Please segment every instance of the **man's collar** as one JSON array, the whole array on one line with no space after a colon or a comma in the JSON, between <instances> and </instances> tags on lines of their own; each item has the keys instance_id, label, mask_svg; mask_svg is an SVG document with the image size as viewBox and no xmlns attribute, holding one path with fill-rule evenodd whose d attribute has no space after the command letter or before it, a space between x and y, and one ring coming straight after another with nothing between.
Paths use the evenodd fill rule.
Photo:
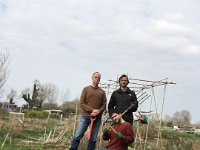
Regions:
<instances>
[{"instance_id":1,"label":"man's collar","mask_svg":"<svg viewBox=\"0 0 200 150\"><path fill-rule=\"evenodd\" d=\"M123 91L120 87L118 90L119 93L125 93L123 92L127 93L131 93L131 91L127 86L127 90L125 91Z\"/></svg>"}]
</instances>

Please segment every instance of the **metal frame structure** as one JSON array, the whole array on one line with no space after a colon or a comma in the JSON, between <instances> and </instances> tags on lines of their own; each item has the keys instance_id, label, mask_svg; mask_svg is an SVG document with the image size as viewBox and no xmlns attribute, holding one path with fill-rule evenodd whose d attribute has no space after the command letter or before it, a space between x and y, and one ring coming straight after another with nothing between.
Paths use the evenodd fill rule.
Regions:
<instances>
[{"instance_id":1,"label":"metal frame structure","mask_svg":"<svg viewBox=\"0 0 200 150\"><path fill-rule=\"evenodd\" d=\"M169 79L167 78L156 81L140 79L133 78L129 78L129 86L128 86L130 89L135 91L139 104L139 110L146 101L150 99L149 106L149 111L144 111L140 110L141 114L142 113L148 112L147 113L155 112L158 120L159 120L158 129L157 142L156 146L157 148L161 148L162 146L161 138L162 140L161 133L161 125L162 117L165 103L166 89L168 84L173 85L177 83L175 83L167 80ZM118 76L116 80L109 79L107 83L100 84L101 88L105 90L108 100L109 98L109 97L112 93L115 90L119 88L118 80ZM162 101L160 113L158 113L158 109L157 100L155 94L155 88L157 88L159 87L163 88L162 92L163 92L162 98L161 99ZM146 127L146 135L143 143L139 143L142 144L144 145L142 147L140 144L141 148L141 149L145 150L147 142L150 120ZM138 143L137 142L138 138L140 138L141 137L138 128L139 130L139 124L137 124L137 128L136 135L135 143ZM154 102L155 111L152 110L153 102ZM134 149L136 149L136 144L134 146Z\"/></svg>"}]
</instances>

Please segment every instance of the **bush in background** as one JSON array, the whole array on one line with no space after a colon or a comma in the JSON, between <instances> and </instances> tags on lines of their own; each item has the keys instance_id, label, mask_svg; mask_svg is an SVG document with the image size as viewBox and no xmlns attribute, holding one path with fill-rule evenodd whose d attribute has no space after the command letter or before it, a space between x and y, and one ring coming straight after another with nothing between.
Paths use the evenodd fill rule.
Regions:
<instances>
[{"instance_id":1,"label":"bush in background","mask_svg":"<svg viewBox=\"0 0 200 150\"><path fill-rule=\"evenodd\" d=\"M33 118L44 119L48 117L48 112L35 110L26 110L22 112L25 113L25 117L29 118Z\"/></svg>"}]
</instances>

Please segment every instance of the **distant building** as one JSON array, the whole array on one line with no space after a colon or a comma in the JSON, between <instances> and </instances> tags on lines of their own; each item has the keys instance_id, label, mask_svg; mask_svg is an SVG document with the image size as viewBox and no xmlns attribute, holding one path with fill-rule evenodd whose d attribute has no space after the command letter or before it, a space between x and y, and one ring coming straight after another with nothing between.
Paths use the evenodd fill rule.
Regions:
<instances>
[{"instance_id":1,"label":"distant building","mask_svg":"<svg viewBox=\"0 0 200 150\"><path fill-rule=\"evenodd\" d=\"M1 107L4 111L9 112L16 112L17 110L17 105L15 104L11 104L7 102L3 102L2 104L1 102Z\"/></svg>"}]
</instances>

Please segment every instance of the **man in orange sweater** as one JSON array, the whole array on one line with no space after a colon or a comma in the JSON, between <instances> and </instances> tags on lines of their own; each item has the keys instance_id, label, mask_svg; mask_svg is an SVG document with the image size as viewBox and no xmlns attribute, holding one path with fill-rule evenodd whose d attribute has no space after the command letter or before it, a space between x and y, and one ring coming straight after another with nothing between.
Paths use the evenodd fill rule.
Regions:
<instances>
[{"instance_id":1,"label":"man in orange sweater","mask_svg":"<svg viewBox=\"0 0 200 150\"><path fill-rule=\"evenodd\" d=\"M109 127L111 128L109 129L104 129L103 136L102 135L103 140L109 140L107 148L110 150L128 150L128 145L133 143L134 141L134 133L133 128L130 123L126 122L122 117L118 110L114 109L111 114L112 118L114 122L114 125Z\"/></svg>"},{"instance_id":2,"label":"man in orange sweater","mask_svg":"<svg viewBox=\"0 0 200 150\"><path fill-rule=\"evenodd\" d=\"M82 113L79 118L79 122L77 128L76 127L76 132L71 142L70 150L78 150L79 145L82 138L88 127L91 123L91 118L95 118L92 129L89 130L91 130L91 134L88 142L87 149L88 150L93 150L95 149L96 141L98 134L99 128L101 124L101 120L102 114L106 107L106 96L104 91L98 85L100 81L101 77L101 74L98 72L94 72L92 75L92 84L83 88L80 99L80 106L82 109Z\"/></svg>"}]
</instances>

